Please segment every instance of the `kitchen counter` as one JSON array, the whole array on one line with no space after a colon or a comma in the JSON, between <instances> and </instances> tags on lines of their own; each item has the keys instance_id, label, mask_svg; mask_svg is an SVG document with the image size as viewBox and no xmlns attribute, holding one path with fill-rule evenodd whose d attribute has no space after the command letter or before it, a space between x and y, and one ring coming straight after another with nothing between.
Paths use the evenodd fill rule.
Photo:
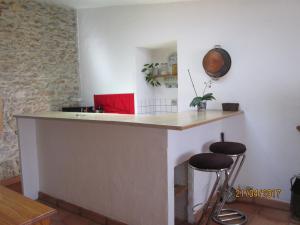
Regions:
<instances>
[{"instance_id":1,"label":"kitchen counter","mask_svg":"<svg viewBox=\"0 0 300 225\"><path fill-rule=\"evenodd\" d=\"M37 200L39 191L41 192L121 222L132 225L174 225L175 211L175 199L174 188L176 184L188 186L188 198L187 207L181 210L185 213L175 216L180 219L188 218L190 223L194 222L193 206L206 198L208 184L210 180L207 176L188 180L193 174L186 176L189 172L186 163L192 155L208 151L207 146L211 143L220 140L220 133L224 132L227 140L237 140L242 142L244 112L228 112L208 110L200 113L195 111L156 115L135 115L90 113L50 112L16 115L21 159L21 166L22 182L24 195Z\"/></svg>"},{"instance_id":2,"label":"kitchen counter","mask_svg":"<svg viewBox=\"0 0 300 225\"><path fill-rule=\"evenodd\" d=\"M183 130L204 124L223 119L229 117L235 116L243 113L242 111L232 112L226 112L219 110L206 110L208 111L201 112L191 111L187 112L175 113L156 115L131 115L123 114L89 113L58 112L45 112L30 114L26 114L16 115L16 117L21 118L51 119L66 120L89 121L112 124L127 125L147 127L160 128L174 130Z\"/></svg>"}]
</instances>

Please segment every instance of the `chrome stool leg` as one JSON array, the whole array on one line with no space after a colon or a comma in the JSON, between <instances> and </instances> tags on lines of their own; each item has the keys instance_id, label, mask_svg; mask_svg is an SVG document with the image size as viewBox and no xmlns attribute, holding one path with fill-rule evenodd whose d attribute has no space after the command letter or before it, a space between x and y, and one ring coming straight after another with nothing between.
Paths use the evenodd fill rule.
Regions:
<instances>
[{"instance_id":1,"label":"chrome stool leg","mask_svg":"<svg viewBox=\"0 0 300 225\"><path fill-rule=\"evenodd\" d=\"M235 157L235 160L228 175L228 184L223 192L222 190L222 199L212 219L218 224L227 225L242 225L247 223L248 219L246 215L242 212L238 210L228 208L224 208L226 202L229 202L229 199L232 194L234 189L233 187L237 177L244 163L245 159L246 146L241 143L233 142L225 142L222 138L222 141L213 143L210 147L210 151L214 153L224 154L234 159Z\"/></svg>"},{"instance_id":2,"label":"chrome stool leg","mask_svg":"<svg viewBox=\"0 0 300 225\"><path fill-rule=\"evenodd\" d=\"M248 219L246 215L242 212L238 210L232 209L223 208L227 200L227 196L228 196L226 192L228 191L227 187L224 185L220 194L220 196L221 196L225 197L220 201L220 199L219 198L220 203L216 209L212 217L212 220L219 224L226 225L242 225L246 223L247 223ZM230 172L226 171L225 177L225 181L227 178L227 184L228 184Z\"/></svg>"},{"instance_id":3,"label":"chrome stool leg","mask_svg":"<svg viewBox=\"0 0 300 225\"><path fill-rule=\"evenodd\" d=\"M224 169L225 177L224 183L223 183L221 192L218 194L217 198L212 207L212 209L206 220L206 221L207 222L202 224L208 225L213 217L218 214L222 207L220 204L221 199L224 194L225 190L226 192L226 188L228 185L228 183L229 173L227 169L225 171ZM216 172L217 176L216 180L212 189L209 196L208 200L203 209L202 214L197 224L197 225L201 225L205 215L208 211L209 205L213 197L216 192L217 187L220 181L220 180L223 170L219 170L221 171Z\"/></svg>"},{"instance_id":4,"label":"chrome stool leg","mask_svg":"<svg viewBox=\"0 0 300 225\"><path fill-rule=\"evenodd\" d=\"M238 162L241 157L241 160L239 164L238 168L235 173L235 174L231 182L230 181L230 185L232 188L240 171L244 163L246 156L245 154L241 154L243 155L238 155L236 161L237 163L233 163L235 164L233 168L231 169L233 169L230 175L230 176L229 180L234 172L235 168L236 167Z\"/></svg>"},{"instance_id":5,"label":"chrome stool leg","mask_svg":"<svg viewBox=\"0 0 300 225\"><path fill-rule=\"evenodd\" d=\"M214 214L213 216L219 215L219 214L223 207L226 201L226 200L227 199L222 197L227 195L226 194L229 178L229 171L226 170L225 172L225 176L224 185L223 185L219 194L219 196L217 200L218 205L216 205L216 206L213 210Z\"/></svg>"},{"instance_id":6,"label":"chrome stool leg","mask_svg":"<svg viewBox=\"0 0 300 225\"><path fill-rule=\"evenodd\" d=\"M212 218L216 223L224 225L242 225L247 223L248 219L246 214L236 209L224 208L224 206L228 199L231 193L230 193L232 189L236 179L240 171L245 160L245 154L241 154L243 155L238 155L235 161L233 166L228 174L228 184L224 191L223 189L220 194L222 196L222 200L219 205L215 213ZM236 168L237 166L237 170L235 170Z\"/></svg>"},{"instance_id":7,"label":"chrome stool leg","mask_svg":"<svg viewBox=\"0 0 300 225\"><path fill-rule=\"evenodd\" d=\"M227 192L224 194L228 195L225 197L227 198L226 202L229 203L233 202L235 199L236 192L234 188L233 187L237 177L244 163L246 156L245 154L241 154L239 155L228 155L232 157L232 158L236 158L232 167L229 173L229 180L228 184L229 184L227 188ZM237 164L238 166L237 170L236 171ZM233 174L235 176L232 178ZM230 197L233 196L235 197Z\"/></svg>"},{"instance_id":8,"label":"chrome stool leg","mask_svg":"<svg viewBox=\"0 0 300 225\"><path fill-rule=\"evenodd\" d=\"M228 186L229 176L228 177L229 173L228 170L225 170L224 173L225 174L225 178L224 182L222 186L221 192L219 193L218 194L217 198L213 207L210 215L208 219L207 225L209 225L210 221L214 218L214 216L219 214L219 213L222 208L222 204L221 199L224 194L226 191L226 187Z\"/></svg>"}]
</instances>

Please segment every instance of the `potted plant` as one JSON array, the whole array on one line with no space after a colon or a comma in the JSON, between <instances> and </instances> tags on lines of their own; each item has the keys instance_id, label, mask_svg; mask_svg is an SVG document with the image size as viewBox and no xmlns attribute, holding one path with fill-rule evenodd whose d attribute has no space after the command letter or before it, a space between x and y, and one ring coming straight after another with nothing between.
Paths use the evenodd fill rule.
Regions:
<instances>
[{"instance_id":1,"label":"potted plant","mask_svg":"<svg viewBox=\"0 0 300 225\"><path fill-rule=\"evenodd\" d=\"M192 101L190 104L191 107L197 107L198 112L206 110L206 105L207 101L215 100L215 96L214 98L213 93L206 93L207 89L211 88L212 84L212 80L207 81L209 82L204 82L205 87L204 88L203 93L202 91L202 96L198 96L198 95L195 88L194 83L190 74L190 71L188 70L191 81L195 92L196 96Z\"/></svg>"},{"instance_id":2,"label":"potted plant","mask_svg":"<svg viewBox=\"0 0 300 225\"><path fill-rule=\"evenodd\" d=\"M150 64L145 64L144 67L141 72L142 72L146 75L145 78L146 82L147 82L154 87L159 86L161 85L159 81L158 81L156 76L154 75L154 71L157 70L158 70L159 64L160 63L152 63Z\"/></svg>"}]
</instances>

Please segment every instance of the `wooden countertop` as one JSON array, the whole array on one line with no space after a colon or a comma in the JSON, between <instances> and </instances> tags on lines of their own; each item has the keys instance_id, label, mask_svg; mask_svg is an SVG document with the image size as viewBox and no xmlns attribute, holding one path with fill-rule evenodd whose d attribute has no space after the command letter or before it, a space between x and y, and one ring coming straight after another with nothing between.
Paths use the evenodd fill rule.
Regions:
<instances>
[{"instance_id":1,"label":"wooden countertop","mask_svg":"<svg viewBox=\"0 0 300 225\"><path fill-rule=\"evenodd\" d=\"M44 112L31 114L27 114L15 115L15 117L20 118L50 119L61 120L87 121L94 122L124 125L138 126L160 128L164 129L177 130L183 130L215 121L234 116L239 115L243 113L242 111L234 112L224 112L220 110L208 110L204 112L191 111L187 112L174 113L157 115L129 115L125 114L95 113L84 113L62 112Z\"/></svg>"},{"instance_id":2,"label":"wooden countertop","mask_svg":"<svg viewBox=\"0 0 300 225\"><path fill-rule=\"evenodd\" d=\"M0 225L20 225L43 224L47 224L40 221L49 220L52 215L56 213L56 210L46 206L42 204L32 200L25 197L20 194L10 190L0 185Z\"/></svg>"}]
</instances>

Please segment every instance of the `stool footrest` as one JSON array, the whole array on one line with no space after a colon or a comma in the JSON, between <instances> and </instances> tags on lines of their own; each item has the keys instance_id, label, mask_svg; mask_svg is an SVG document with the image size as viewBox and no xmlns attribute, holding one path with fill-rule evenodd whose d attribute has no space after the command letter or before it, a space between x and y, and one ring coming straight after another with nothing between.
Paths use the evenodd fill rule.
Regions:
<instances>
[{"instance_id":1,"label":"stool footrest","mask_svg":"<svg viewBox=\"0 0 300 225\"><path fill-rule=\"evenodd\" d=\"M224 217L234 215L239 215L239 213L237 212L229 212L231 213L227 213L219 214L218 217Z\"/></svg>"},{"instance_id":2,"label":"stool footrest","mask_svg":"<svg viewBox=\"0 0 300 225\"><path fill-rule=\"evenodd\" d=\"M222 209L220 213L220 214L213 216L213 219L216 223L224 225L242 225L246 223L247 223L248 219L246 215L242 212L238 210L232 209L228 209L228 208L226 209Z\"/></svg>"}]
</instances>

